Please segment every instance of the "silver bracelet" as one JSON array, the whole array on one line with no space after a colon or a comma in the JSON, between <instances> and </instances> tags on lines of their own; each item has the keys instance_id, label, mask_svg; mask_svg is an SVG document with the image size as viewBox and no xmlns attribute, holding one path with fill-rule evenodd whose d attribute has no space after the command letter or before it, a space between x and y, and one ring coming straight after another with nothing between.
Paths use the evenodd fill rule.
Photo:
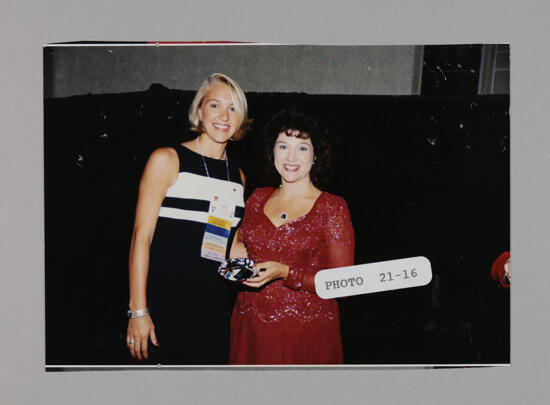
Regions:
<instances>
[{"instance_id":1,"label":"silver bracelet","mask_svg":"<svg viewBox=\"0 0 550 405\"><path fill-rule=\"evenodd\" d=\"M145 317L150 315L149 308L144 308L146 309L139 309L134 311L128 310L127 313L128 318L133 319L138 318Z\"/></svg>"}]
</instances>

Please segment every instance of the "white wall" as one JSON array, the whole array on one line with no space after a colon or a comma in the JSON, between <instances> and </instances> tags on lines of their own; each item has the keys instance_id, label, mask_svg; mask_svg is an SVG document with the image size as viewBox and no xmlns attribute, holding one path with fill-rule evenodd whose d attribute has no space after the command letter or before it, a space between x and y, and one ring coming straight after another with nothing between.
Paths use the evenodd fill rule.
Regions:
<instances>
[{"instance_id":1,"label":"white wall","mask_svg":"<svg viewBox=\"0 0 550 405\"><path fill-rule=\"evenodd\" d=\"M352 94L397 95L417 94L418 82L422 63L420 59L422 47L408 46L282 46L268 45L208 46L118 46L106 44L99 46L49 46L44 49L45 97L63 97L91 93L116 93L144 91L153 83L160 83L171 89L195 90L203 78L213 72L224 72L239 82L244 91L271 92L302 92L312 94Z\"/></svg>"}]
</instances>

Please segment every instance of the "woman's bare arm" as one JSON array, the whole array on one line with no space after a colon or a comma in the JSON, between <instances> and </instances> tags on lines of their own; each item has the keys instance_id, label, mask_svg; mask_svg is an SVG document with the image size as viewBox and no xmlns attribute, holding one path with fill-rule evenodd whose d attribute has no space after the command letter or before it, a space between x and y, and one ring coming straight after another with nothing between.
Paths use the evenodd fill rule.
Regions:
<instances>
[{"instance_id":1,"label":"woman's bare arm","mask_svg":"<svg viewBox=\"0 0 550 405\"><path fill-rule=\"evenodd\" d=\"M130 294L129 307L131 311L147 308L146 291L149 261L149 250L156 225L160 208L168 187L175 182L179 170L179 162L177 154L173 148L161 148L154 151L148 161L140 182L134 229L131 242L129 262L129 280ZM127 341L132 357L136 357L140 360L148 358L147 343L150 337L153 344L159 345L154 332L154 327L151 317L130 319L128 327Z\"/></svg>"}]
</instances>

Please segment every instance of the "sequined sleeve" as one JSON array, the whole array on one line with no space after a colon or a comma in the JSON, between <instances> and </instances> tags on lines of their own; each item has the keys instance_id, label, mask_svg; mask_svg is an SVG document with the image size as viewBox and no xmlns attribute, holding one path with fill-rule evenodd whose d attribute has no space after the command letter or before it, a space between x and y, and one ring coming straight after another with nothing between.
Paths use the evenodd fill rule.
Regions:
<instances>
[{"instance_id":1,"label":"sequined sleeve","mask_svg":"<svg viewBox=\"0 0 550 405\"><path fill-rule=\"evenodd\" d=\"M327 259L325 268L334 268L354 265L354 253L355 245L354 232L349 211L345 200L340 197L331 194L329 200L320 212L323 217L321 222L324 228L322 231L325 237L325 246ZM315 292L315 285L314 281L315 273L299 267L289 268L289 273L284 283L285 286L297 290L306 290L311 292Z\"/></svg>"},{"instance_id":2,"label":"sequined sleeve","mask_svg":"<svg viewBox=\"0 0 550 405\"><path fill-rule=\"evenodd\" d=\"M354 255L355 243L354 232L349 211L345 200L336 196L336 201L332 215L328 219L326 226L328 257L328 268L334 268L354 265Z\"/></svg>"},{"instance_id":3,"label":"sequined sleeve","mask_svg":"<svg viewBox=\"0 0 550 405\"><path fill-rule=\"evenodd\" d=\"M297 290L304 289L315 293L314 276L307 275L303 268L297 267L293 267L289 268L289 272L286 279L284 280L283 284L287 287Z\"/></svg>"}]
</instances>

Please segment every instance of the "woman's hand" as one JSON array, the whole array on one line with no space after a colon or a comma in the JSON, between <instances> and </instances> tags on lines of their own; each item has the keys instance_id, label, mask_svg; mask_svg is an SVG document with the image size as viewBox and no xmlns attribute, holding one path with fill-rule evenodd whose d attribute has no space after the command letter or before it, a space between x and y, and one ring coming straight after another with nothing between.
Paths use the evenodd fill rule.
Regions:
<instances>
[{"instance_id":1,"label":"woman's hand","mask_svg":"<svg viewBox=\"0 0 550 405\"><path fill-rule=\"evenodd\" d=\"M155 346L159 346L159 344L154 331L154 325L150 316L146 316L144 317L134 318L129 320L127 335L127 345L130 351L131 356L139 360L148 359L148 343L149 337Z\"/></svg>"},{"instance_id":2,"label":"woman's hand","mask_svg":"<svg viewBox=\"0 0 550 405\"><path fill-rule=\"evenodd\" d=\"M272 261L267 261L269 262L258 263L254 265L260 269L257 276L253 278L246 280L243 284L247 286L252 287L258 288L273 280L278 279L286 279L289 271L289 266L285 265L281 263Z\"/></svg>"}]
</instances>

